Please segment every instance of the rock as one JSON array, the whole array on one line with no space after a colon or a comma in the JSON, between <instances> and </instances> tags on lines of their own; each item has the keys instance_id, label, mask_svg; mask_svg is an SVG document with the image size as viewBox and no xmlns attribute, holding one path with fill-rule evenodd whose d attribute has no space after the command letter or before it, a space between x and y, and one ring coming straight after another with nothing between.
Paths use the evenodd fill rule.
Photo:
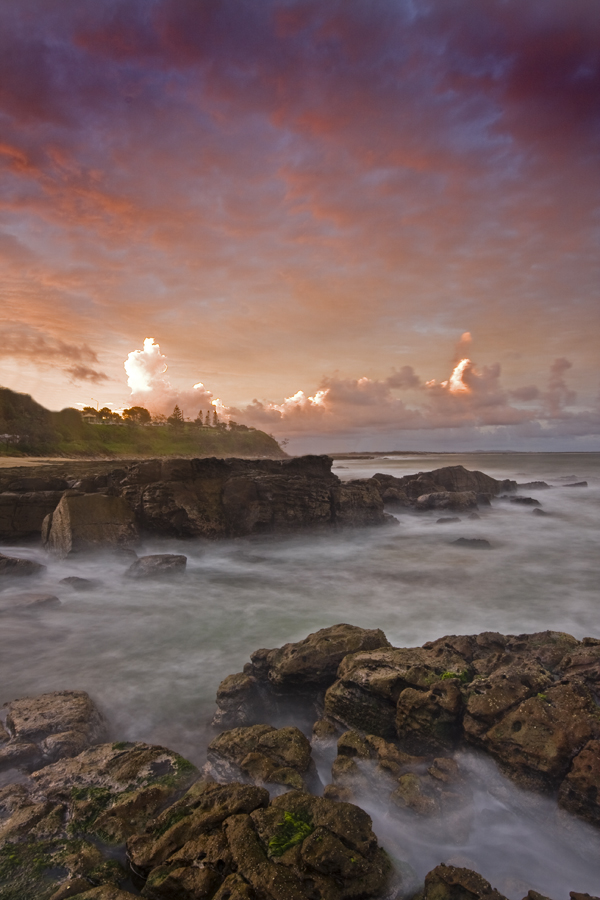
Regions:
<instances>
[{"instance_id":1,"label":"rock","mask_svg":"<svg viewBox=\"0 0 600 900\"><path fill-rule=\"evenodd\" d=\"M461 465L440 468L429 473L430 477L445 490L451 492L466 492L473 491L477 493L486 493L495 496L503 491L516 489L516 484L513 480L499 481L481 472L468 470Z\"/></svg>"},{"instance_id":2,"label":"rock","mask_svg":"<svg viewBox=\"0 0 600 900\"><path fill-rule=\"evenodd\" d=\"M577 487L588 487L588 482L586 481L581 481L572 483L566 484L562 486L568 488Z\"/></svg>"},{"instance_id":3,"label":"rock","mask_svg":"<svg viewBox=\"0 0 600 900\"><path fill-rule=\"evenodd\" d=\"M60 580L59 583L66 585L76 590L81 590L85 591L90 590L97 586L97 582L84 578L76 576L69 576Z\"/></svg>"},{"instance_id":4,"label":"rock","mask_svg":"<svg viewBox=\"0 0 600 900\"><path fill-rule=\"evenodd\" d=\"M80 691L58 691L33 697L16 700L8 704L7 725L11 738L9 742L0 746L0 771L15 767L21 767L30 771L62 757L74 756L90 745L106 739L106 724L103 717L87 694Z\"/></svg>"},{"instance_id":5,"label":"rock","mask_svg":"<svg viewBox=\"0 0 600 900\"><path fill-rule=\"evenodd\" d=\"M550 489L552 486L543 481L534 481L530 482L521 484L517 484L517 490L541 490Z\"/></svg>"},{"instance_id":6,"label":"rock","mask_svg":"<svg viewBox=\"0 0 600 900\"><path fill-rule=\"evenodd\" d=\"M571 768L561 785L558 797L559 804L570 812L583 818L595 825L600 827L600 741L593 740L588 742L573 760Z\"/></svg>"},{"instance_id":7,"label":"rock","mask_svg":"<svg viewBox=\"0 0 600 900\"><path fill-rule=\"evenodd\" d=\"M600 738L600 717L590 691L582 683L550 685L543 693L525 700L512 710L480 738L482 745L503 764L507 765L512 776L526 786L543 787L554 787L566 777L571 760L587 742Z\"/></svg>"},{"instance_id":8,"label":"rock","mask_svg":"<svg viewBox=\"0 0 600 900\"><path fill-rule=\"evenodd\" d=\"M469 514L467 518L470 520L480 520L481 516L477 513L473 512Z\"/></svg>"},{"instance_id":9,"label":"rock","mask_svg":"<svg viewBox=\"0 0 600 900\"><path fill-rule=\"evenodd\" d=\"M386 741L376 735L362 734L356 731L346 731L337 742L337 755L332 767L332 784L325 789L328 797L332 794L331 787L335 787L337 792L342 787L348 798L356 800L366 795L369 799L377 797L386 803L391 793L397 786L399 777L425 760L409 755L398 748L394 743Z\"/></svg>"},{"instance_id":10,"label":"rock","mask_svg":"<svg viewBox=\"0 0 600 900\"><path fill-rule=\"evenodd\" d=\"M170 800L174 799L197 779L199 774L195 767L181 756L163 747L141 743L118 742L111 744L102 744L89 748L73 758L60 760L31 774L36 787L49 801L62 804L67 812L69 832L74 835L92 837L107 845L119 845L132 835L144 830L148 822L161 812Z\"/></svg>"},{"instance_id":11,"label":"rock","mask_svg":"<svg viewBox=\"0 0 600 900\"><path fill-rule=\"evenodd\" d=\"M11 491L0 492L0 540L10 541L39 535L44 519L55 510L62 497L63 490L45 490L28 493L19 493Z\"/></svg>"},{"instance_id":12,"label":"rock","mask_svg":"<svg viewBox=\"0 0 600 900\"><path fill-rule=\"evenodd\" d=\"M545 516L549 515L549 513L542 509L538 507L537 507L532 510L533 514L537 516Z\"/></svg>"},{"instance_id":13,"label":"rock","mask_svg":"<svg viewBox=\"0 0 600 900\"><path fill-rule=\"evenodd\" d=\"M593 897L587 893L576 892L572 891L570 895L571 900L600 900L598 897Z\"/></svg>"},{"instance_id":14,"label":"rock","mask_svg":"<svg viewBox=\"0 0 600 900\"><path fill-rule=\"evenodd\" d=\"M103 884L95 887L79 895L79 900L130 900L133 895L129 892L121 890L113 885L107 884ZM54 900L54 898L49 899Z\"/></svg>"},{"instance_id":15,"label":"rock","mask_svg":"<svg viewBox=\"0 0 600 900\"><path fill-rule=\"evenodd\" d=\"M449 865L441 864L426 875L423 896L423 900L508 900L491 886L484 878L474 871Z\"/></svg>"},{"instance_id":16,"label":"rock","mask_svg":"<svg viewBox=\"0 0 600 900\"><path fill-rule=\"evenodd\" d=\"M386 648L350 654L343 659L338 670L338 679L327 691L325 697L325 711L327 716L349 728L355 729L390 740L396 739L396 707L402 691L410 687L416 687L425 692L445 674L462 673L466 666L465 658L450 647L436 649L412 648L401 649Z\"/></svg>"},{"instance_id":17,"label":"rock","mask_svg":"<svg viewBox=\"0 0 600 900\"><path fill-rule=\"evenodd\" d=\"M446 510L461 511L477 508L477 495L474 491L454 492L437 491L437 492L420 495L417 499L414 505L415 509L420 510Z\"/></svg>"},{"instance_id":18,"label":"rock","mask_svg":"<svg viewBox=\"0 0 600 900\"><path fill-rule=\"evenodd\" d=\"M318 630L300 642L287 644L274 650L262 649L251 654L251 663L245 667L244 672L229 676L220 685L217 694L218 707L214 723L223 726L254 724L287 709L292 699L297 712L313 721L317 716L317 708L322 704L324 691L335 679L338 666L347 655L358 650L390 646L381 629L369 630L346 624L341 624Z\"/></svg>"},{"instance_id":19,"label":"rock","mask_svg":"<svg viewBox=\"0 0 600 900\"><path fill-rule=\"evenodd\" d=\"M441 518L436 520L436 524L447 524L459 522L461 521L460 517L443 517Z\"/></svg>"},{"instance_id":20,"label":"rock","mask_svg":"<svg viewBox=\"0 0 600 900\"><path fill-rule=\"evenodd\" d=\"M150 824L145 834L128 840L128 854L136 871L147 879L141 894L151 900L166 900L170 897L233 897L245 900L263 897L272 900L300 900L320 896L336 900L355 897L379 897L394 886L397 890L389 859L378 847L369 816L357 807L316 797L301 791L292 791L268 803L268 793L259 788L235 784L223 785L200 783L185 797Z\"/></svg>"},{"instance_id":21,"label":"rock","mask_svg":"<svg viewBox=\"0 0 600 900\"><path fill-rule=\"evenodd\" d=\"M61 605L61 601L57 596L47 593L24 593L17 595L10 596L7 598L2 598L0 605L0 612L28 612L43 608L56 607Z\"/></svg>"},{"instance_id":22,"label":"rock","mask_svg":"<svg viewBox=\"0 0 600 900\"><path fill-rule=\"evenodd\" d=\"M280 786L285 789L294 788L300 790L319 791L320 783L311 754L311 744L298 728L290 726L277 729L269 725L256 725L248 727L236 728L222 733L209 744L207 765L204 770L205 774L219 780L231 781L236 780L247 781L260 786Z\"/></svg>"},{"instance_id":23,"label":"rock","mask_svg":"<svg viewBox=\"0 0 600 900\"><path fill-rule=\"evenodd\" d=\"M462 700L458 679L446 679L433 683L428 691L409 687L402 691L398 699L396 714L396 729L401 746L410 752L421 753L434 753L455 748L461 734Z\"/></svg>"},{"instance_id":24,"label":"rock","mask_svg":"<svg viewBox=\"0 0 600 900\"><path fill-rule=\"evenodd\" d=\"M0 577L26 577L41 574L47 567L35 561L31 560L8 556L0 553Z\"/></svg>"},{"instance_id":25,"label":"rock","mask_svg":"<svg viewBox=\"0 0 600 900\"><path fill-rule=\"evenodd\" d=\"M361 479L341 483L332 491L334 522L337 527L362 527L368 525L380 525L384 523L383 512L384 499L383 501L377 485L373 484L372 479Z\"/></svg>"},{"instance_id":26,"label":"rock","mask_svg":"<svg viewBox=\"0 0 600 900\"><path fill-rule=\"evenodd\" d=\"M73 553L82 552L118 545L126 545L137 540L138 534L132 509L122 498L98 494L83 494L72 491L67 491L54 512L43 524L43 540L48 549L61 557L65 557Z\"/></svg>"},{"instance_id":27,"label":"rock","mask_svg":"<svg viewBox=\"0 0 600 900\"><path fill-rule=\"evenodd\" d=\"M158 554L138 557L125 572L126 577L135 579L154 578L182 574L185 570L188 558L184 555L172 554Z\"/></svg>"},{"instance_id":28,"label":"rock","mask_svg":"<svg viewBox=\"0 0 600 900\"><path fill-rule=\"evenodd\" d=\"M541 506L540 502L534 498L530 497L525 497L517 496L510 498L510 503L521 505L534 506Z\"/></svg>"},{"instance_id":29,"label":"rock","mask_svg":"<svg viewBox=\"0 0 600 900\"><path fill-rule=\"evenodd\" d=\"M490 542L485 539L477 538L466 538L462 537L452 542L452 545L472 549L484 550L492 548Z\"/></svg>"}]
</instances>

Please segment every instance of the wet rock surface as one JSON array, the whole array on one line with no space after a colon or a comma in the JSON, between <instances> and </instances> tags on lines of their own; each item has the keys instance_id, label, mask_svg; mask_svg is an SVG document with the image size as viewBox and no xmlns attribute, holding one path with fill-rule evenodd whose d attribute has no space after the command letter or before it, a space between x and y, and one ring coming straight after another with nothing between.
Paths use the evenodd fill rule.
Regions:
<instances>
[{"instance_id":1,"label":"wet rock surface","mask_svg":"<svg viewBox=\"0 0 600 900\"><path fill-rule=\"evenodd\" d=\"M44 544L48 550L63 558L72 554L85 552L111 545L126 546L135 542L139 535L130 506L121 498L98 493L87 494L74 491L67 491L54 511L44 521L42 528L42 536Z\"/></svg>"},{"instance_id":2,"label":"wet rock surface","mask_svg":"<svg viewBox=\"0 0 600 900\"><path fill-rule=\"evenodd\" d=\"M28 577L42 574L46 567L42 564L33 560L19 558L0 554L0 578L24 577Z\"/></svg>"}]
</instances>

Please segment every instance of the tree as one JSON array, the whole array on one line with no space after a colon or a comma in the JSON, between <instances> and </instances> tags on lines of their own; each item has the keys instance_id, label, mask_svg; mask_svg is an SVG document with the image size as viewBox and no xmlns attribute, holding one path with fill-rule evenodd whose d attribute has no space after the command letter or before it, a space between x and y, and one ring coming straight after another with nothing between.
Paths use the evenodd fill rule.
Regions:
<instances>
[{"instance_id":1,"label":"tree","mask_svg":"<svg viewBox=\"0 0 600 900\"><path fill-rule=\"evenodd\" d=\"M167 420L170 425L177 427L182 427L184 422L183 414L180 409L178 405L176 404L171 415Z\"/></svg>"},{"instance_id":2,"label":"tree","mask_svg":"<svg viewBox=\"0 0 600 900\"><path fill-rule=\"evenodd\" d=\"M203 426L203 415L202 410L199 410L198 414L195 420L194 419L195 424L202 426Z\"/></svg>"},{"instance_id":3,"label":"tree","mask_svg":"<svg viewBox=\"0 0 600 900\"><path fill-rule=\"evenodd\" d=\"M137 406L123 410L123 418L128 422L132 424L137 424L144 425L150 423L151 419L151 415L148 409Z\"/></svg>"},{"instance_id":4,"label":"tree","mask_svg":"<svg viewBox=\"0 0 600 900\"><path fill-rule=\"evenodd\" d=\"M217 428L219 424L219 420L217 411L216 408L213 412L213 418L212 423L213 427Z\"/></svg>"},{"instance_id":5,"label":"tree","mask_svg":"<svg viewBox=\"0 0 600 900\"><path fill-rule=\"evenodd\" d=\"M84 406L82 412L83 413L90 415L94 415L94 416L98 417L98 411L94 408L90 406Z\"/></svg>"}]
</instances>

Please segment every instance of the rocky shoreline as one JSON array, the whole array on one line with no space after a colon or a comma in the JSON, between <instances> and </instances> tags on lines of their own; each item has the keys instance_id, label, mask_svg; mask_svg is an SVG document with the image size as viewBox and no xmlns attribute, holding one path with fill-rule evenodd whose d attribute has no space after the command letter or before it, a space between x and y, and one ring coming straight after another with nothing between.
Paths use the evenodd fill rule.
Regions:
<instances>
[{"instance_id":1,"label":"rocky shoreline","mask_svg":"<svg viewBox=\"0 0 600 900\"><path fill-rule=\"evenodd\" d=\"M437 900L505 900L481 875L463 866L440 863L419 884L408 864L389 856L379 844L361 800L376 797L391 820L398 811L458 833L470 827L470 793L456 749L467 744L491 754L518 784L556 796L559 807L600 828L600 710L600 638L577 639L557 632L509 636L490 633L444 637L418 648L392 648L383 632L342 624L318 631L298 643L254 651L243 672L228 676L218 689L215 723L221 731L209 745L203 771L164 747L117 741L91 699L84 692L62 691L7 703L0 739L0 899L60 900L78 895L83 900L122 900L139 894L152 900L242 900L348 900L366 898ZM330 759L330 781L322 783L314 759ZM532 888L526 900L545 900ZM583 900L590 895L571 893L572 900Z\"/></svg>"},{"instance_id":2,"label":"rocky shoreline","mask_svg":"<svg viewBox=\"0 0 600 900\"><path fill-rule=\"evenodd\" d=\"M315 632L297 643L254 651L242 671L227 676L217 690L214 732L202 770L166 747L119 740L89 695L69 689L10 701L0 712L0 900L125 899L139 895L156 900L503 900L504 896L468 865L446 856L420 881L401 854L386 852L364 807L382 809L385 821L428 821L432 834L465 836L472 826L472 796L464 752L484 754L521 788L554 801L558 816L574 817L600 829L600 638L578 640L566 633L448 635L418 647L393 647L382 631L341 624ZM397 524L387 510L415 515L458 513L474 519L498 498L540 511L539 502L518 492L542 488L540 484L519 485L455 466L401 478L385 475L342 482L332 473L328 457L305 457L294 460L153 460L115 469L21 475L5 471L0 476L0 538L37 540L58 559L106 550L119 555L129 578L183 578L187 559L180 553L137 557L138 542L153 536L219 539L263 534L326 533L348 528ZM0 554L0 576L5 584L33 579L45 569L42 562ZM30 592L3 602L2 611L27 612L60 603L58 596ZM72 575L62 582L81 591L93 583ZM482 539L458 539L474 549L488 543ZM531 888L526 900L549 900ZM571 900L586 900L589 896L572 891Z\"/></svg>"}]
</instances>

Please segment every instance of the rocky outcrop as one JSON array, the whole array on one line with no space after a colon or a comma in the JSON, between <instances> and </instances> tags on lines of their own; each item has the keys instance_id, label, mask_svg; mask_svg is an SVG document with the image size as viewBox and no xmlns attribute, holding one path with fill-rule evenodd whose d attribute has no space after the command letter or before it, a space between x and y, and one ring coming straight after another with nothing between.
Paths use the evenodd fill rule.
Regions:
<instances>
[{"instance_id":1,"label":"rocky outcrop","mask_svg":"<svg viewBox=\"0 0 600 900\"><path fill-rule=\"evenodd\" d=\"M0 737L0 771L16 768L32 771L60 758L75 756L89 746L106 739L107 726L103 717L87 693L80 691L58 691L29 698L18 699L7 704L6 729L5 741Z\"/></svg>"},{"instance_id":2,"label":"rocky outcrop","mask_svg":"<svg viewBox=\"0 0 600 900\"><path fill-rule=\"evenodd\" d=\"M111 546L127 546L137 541L138 533L131 507L121 498L98 493L94 494L86 494L74 491L67 491L63 496L55 511L44 520L42 531L42 538L47 549L61 557Z\"/></svg>"},{"instance_id":3,"label":"rocky outcrop","mask_svg":"<svg viewBox=\"0 0 600 900\"><path fill-rule=\"evenodd\" d=\"M199 782L175 805L148 827L146 833L128 840L128 854L136 871L146 878L142 895L153 900L166 900L171 897L237 897L249 900L300 900L320 896L338 900L354 897L381 897L392 887L400 888L389 859L378 846L368 815L356 806L316 797L301 791L291 791L271 801L265 789L242 785Z\"/></svg>"},{"instance_id":4,"label":"rocky outcrop","mask_svg":"<svg viewBox=\"0 0 600 900\"><path fill-rule=\"evenodd\" d=\"M380 629L370 630L344 624L318 630L300 642L287 644L274 650L262 649L251 654L251 662L245 666L243 672L228 676L220 685L217 692L217 711L214 721L216 725L228 727L253 724L277 717L284 712L293 697L296 714L305 714L311 722L315 719L326 689L335 679L339 663L351 653L390 645Z\"/></svg>"},{"instance_id":5,"label":"rocky outcrop","mask_svg":"<svg viewBox=\"0 0 600 900\"><path fill-rule=\"evenodd\" d=\"M392 508L412 507L420 510L435 509L469 509L479 505L489 505L491 499L505 493L514 493L517 489L516 482L509 480L497 480L481 472L468 470L461 465L444 467L428 473L419 473L398 478L387 474L376 473L371 480L376 483L383 501ZM436 494L445 496L434 499Z\"/></svg>"},{"instance_id":6,"label":"rocky outcrop","mask_svg":"<svg viewBox=\"0 0 600 900\"><path fill-rule=\"evenodd\" d=\"M256 725L237 728L222 733L209 744L207 765L204 770L207 775L221 781L241 780L262 786L270 786L271 792L278 786L284 791L291 788L318 792L321 786L311 754L310 742L296 726L289 726L277 729L269 725Z\"/></svg>"}]
</instances>

